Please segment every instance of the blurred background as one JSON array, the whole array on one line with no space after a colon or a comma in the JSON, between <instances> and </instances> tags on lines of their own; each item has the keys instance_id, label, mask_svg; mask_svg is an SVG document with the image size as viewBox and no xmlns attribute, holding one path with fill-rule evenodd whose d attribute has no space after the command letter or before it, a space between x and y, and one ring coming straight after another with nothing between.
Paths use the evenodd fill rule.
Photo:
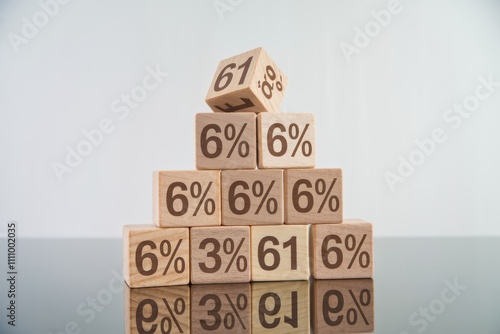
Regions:
<instances>
[{"instance_id":1,"label":"blurred background","mask_svg":"<svg viewBox=\"0 0 500 334\"><path fill-rule=\"evenodd\" d=\"M0 221L3 227L12 219L18 223L19 237L121 237L123 224L152 223L152 171L160 169L194 169L194 114L210 111L204 100L219 61L262 45L290 80L281 108L282 112L312 112L316 116L316 167L341 167L344 173L344 217L363 218L374 223L374 236L481 236L500 235L500 131L496 131L500 120L500 1L431 1L427 0L375 1L268 1L218 0L196 1L107 1L53 0L29 1L1 0L0 13Z\"/></svg>"}]
</instances>

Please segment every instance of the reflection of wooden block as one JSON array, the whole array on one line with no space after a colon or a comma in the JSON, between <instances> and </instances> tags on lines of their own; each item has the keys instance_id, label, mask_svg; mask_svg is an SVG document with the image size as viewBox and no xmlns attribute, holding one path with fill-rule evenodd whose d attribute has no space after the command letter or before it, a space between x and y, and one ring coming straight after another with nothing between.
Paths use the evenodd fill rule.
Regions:
<instances>
[{"instance_id":1,"label":"reflection of wooden block","mask_svg":"<svg viewBox=\"0 0 500 334\"><path fill-rule=\"evenodd\" d=\"M268 225L266 226L251 226L252 281L298 280L307 280L310 276L309 266L308 231L308 225Z\"/></svg>"},{"instance_id":2,"label":"reflection of wooden block","mask_svg":"<svg viewBox=\"0 0 500 334\"><path fill-rule=\"evenodd\" d=\"M290 282L268 282L252 283L252 333L256 334L261 333L310 333L310 312L309 281L292 281Z\"/></svg>"},{"instance_id":3,"label":"reflection of wooden block","mask_svg":"<svg viewBox=\"0 0 500 334\"><path fill-rule=\"evenodd\" d=\"M252 225L283 224L283 170L255 170L247 171L227 170L221 172L222 195L222 225Z\"/></svg>"},{"instance_id":4,"label":"reflection of wooden block","mask_svg":"<svg viewBox=\"0 0 500 334\"><path fill-rule=\"evenodd\" d=\"M140 287L146 287L189 284L189 228L176 228L164 229L151 225L126 225L124 228L124 277L129 286L133 288Z\"/></svg>"},{"instance_id":5,"label":"reflection of wooden block","mask_svg":"<svg viewBox=\"0 0 500 334\"><path fill-rule=\"evenodd\" d=\"M309 169L285 170L284 176L285 192L285 224L306 224L329 223L341 223L343 216L343 194L342 169L329 168L327 169Z\"/></svg>"},{"instance_id":6,"label":"reflection of wooden block","mask_svg":"<svg viewBox=\"0 0 500 334\"><path fill-rule=\"evenodd\" d=\"M355 278L373 278L373 241L372 224L361 220L350 219L352 220L344 220L342 224L320 224L312 226L312 273L315 278L320 279Z\"/></svg>"},{"instance_id":7,"label":"reflection of wooden block","mask_svg":"<svg viewBox=\"0 0 500 334\"><path fill-rule=\"evenodd\" d=\"M251 333L251 304L250 283L241 283L239 284L223 284L193 285L191 289L191 303L192 307L191 314L191 333L201 334L202 333L215 333L219 334L236 333L240 334Z\"/></svg>"},{"instance_id":8,"label":"reflection of wooden block","mask_svg":"<svg viewBox=\"0 0 500 334\"><path fill-rule=\"evenodd\" d=\"M250 226L219 226L217 227L197 227L191 228L190 235L191 241L191 283L195 284L214 283L229 283L250 282Z\"/></svg>"},{"instance_id":9,"label":"reflection of wooden block","mask_svg":"<svg viewBox=\"0 0 500 334\"><path fill-rule=\"evenodd\" d=\"M233 113L229 114L213 113L201 113L196 115L196 169L255 169L257 159L256 136L256 116L252 113Z\"/></svg>"},{"instance_id":10,"label":"reflection of wooden block","mask_svg":"<svg viewBox=\"0 0 500 334\"><path fill-rule=\"evenodd\" d=\"M313 280L313 325L314 333L370 333L374 331L374 284L372 279L354 279L350 280Z\"/></svg>"},{"instance_id":11,"label":"reflection of wooden block","mask_svg":"<svg viewBox=\"0 0 500 334\"><path fill-rule=\"evenodd\" d=\"M257 115L258 164L258 168L306 168L315 166L315 136L314 115L311 113L265 113Z\"/></svg>"},{"instance_id":12,"label":"reflection of wooden block","mask_svg":"<svg viewBox=\"0 0 500 334\"><path fill-rule=\"evenodd\" d=\"M220 225L220 171L155 171L153 174L153 219L157 226L162 227L184 227L201 226Z\"/></svg>"},{"instance_id":13,"label":"reflection of wooden block","mask_svg":"<svg viewBox=\"0 0 500 334\"><path fill-rule=\"evenodd\" d=\"M125 315L125 334L149 333L154 334L169 333L173 334L190 333L190 285L170 287L131 289L125 285L124 289ZM168 318L171 321L164 321Z\"/></svg>"},{"instance_id":14,"label":"reflection of wooden block","mask_svg":"<svg viewBox=\"0 0 500 334\"><path fill-rule=\"evenodd\" d=\"M262 48L258 48L221 61L219 64L212 82L206 97L206 102L214 112L252 112L256 113L263 112L274 112L278 111L287 85L287 79L281 71Z\"/></svg>"}]
</instances>

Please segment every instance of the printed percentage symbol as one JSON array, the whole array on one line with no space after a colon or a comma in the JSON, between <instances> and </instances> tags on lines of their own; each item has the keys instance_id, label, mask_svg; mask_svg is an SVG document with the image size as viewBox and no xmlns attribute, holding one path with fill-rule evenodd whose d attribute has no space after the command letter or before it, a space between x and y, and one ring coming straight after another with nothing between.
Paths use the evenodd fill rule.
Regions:
<instances>
[{"instance_id":1,"label":"printed percentage symbol","mask_svg":"<svg viewBox=\"0 0 500 334\"><path fill-rule=\"evenodd\" d=\"M223 248L224 252L228 255L233 254L225 270L227 274L233 263L236 259L236 267L239 272L244 272L247 268L248 263L246 257L243 255L238 256L240 250L246 238L242 238L235 250L234 246L235 247L233 239L229 238L226 238L223 243Z\"/></svg>"},{"instance_id":2,"label":"printed percentage symbol","mask_svg":"<svg viewBox=\"0 0 500 334\"><path fill-rule=\"evenodd\" d=\"M309 123L305 125L304 130L300 131L299 127L296 123L292 123L289 127L289 135L292 140L297 140L297 141L291 156L295 157L296 154L298 149L301 148L302 153L305 157L309 157L312 153L312 145L310 141L303 141L305 135L309 127Z\"/></svg>"},{"instance_id":3,"label":"printed percentage symbol","mask_svg":"<svg viewBox=\"0 0 500 334\"><path fill-rule=\"evenodd\" d=\"M173 261L174 263L174 268L175 272L179 274L185 271L185 261L183 257L176 257L179 248L183 240L184 239L180 239L177 243L173 251L171 244L169 240L163 240L160 245L160 252L163 257L170 257L170 258L164 270L162 275L166 275ZM165 252L165 246L167 246L167 250Z\"/></svg>"},{"instance_id":4,"label":"printed percentage symbol","mask_svg":"<svg viewBox=\"0 0 500 334\"><path fill-rule=\"evenodd\" d=\"M150 276L155 274L158 269L158 256L153 252L144 252L146 246L153 251L158 248L157 244L151 240L145 240L140 242L136 249L135 256L136 267L139 273L144 276ZM184 272L186 266L185 261L182 257L175 257L183 240L184 239L179 239L173 251L172 250L172 246L169 240L162 240L159 245L159 250L162 257L170 257L170 258L164 270L162 275L166 275L173 261L174 263L174 268L175 272L180 273ZM149 263L149 269L145 269L148 265Z\"/></svg>"},{"instance_id":5,"label":"printed percentage symbol","mask_svg":"<svg viewBox=\"0 0 500 334\"><path fill-rule=\"evenodd\" d=\"M228 312L224 317L224 326L226 329L230 329L234 328L236 321L237 317L238 321L243 329L246 329L245 325L240 315L240 311L244 311L248 305L248 300L245 294L238 294L236 300L236 306L228 294L224 294L233 312Z\"/></svg>"},{"instance_id":6,"label":"printed percentage symbol","mask_svg":"<svg viewBox=\"0 0 500 334\"><path fill-rule=\"evenodd\" d=\"M192 216L197 216L198 213L202 205L204 205L204 212L208 215L212 215L215 211L215 201L212 199L205 199L211 187L213 182L209 182L204 192L202 187L199 182L192 182L190 189L190 193L193 198L197 199L201 197L195 210Z\"/></svg>"},{"instance_id":7,"label":"printed percentage symbol","mask_svg":"<svg viewBox=\"0 0 500 334\"><path fill-rule=\"evenodd\" d=\"M318 179L315 184L315 191L318 195L322 196L324 195L323 199L317 213L321 213L326 203L328 202L328 207L331 212L336 212L339 208L340 203L337 195L330 196L330 195L338 178L334 178L330 185L328 189L326 189L326 181L323 179ZM335 200L335 207L333 204Z\"/></svg>"},{"instance_id":8,"label":"printed percentage symbol","mask_svg":"<svg viewBox=\"0 0 500 334\"><path fill-rule=\"evenodd\" d=\"M355 252L348 266L348 269L351 269L352 266L357 257L361 268L367 268L370 262L370 258L368 252L364 251L360 253L360 251L367 236L367 234L364 234L358 246L356 248L356 239L354 235L352 234L348 234L345 239L345 246L347 250L353 252L351 251L355 250ZM363 255L366 260L364 264L363 262ZM349 246L349 243L350 239L351 241Z\"/></svg>"},{"instance_id":9,"label":"printed percentage symbol","mask_svg":"<svg viewBox=\"0 0 500 334\"><path fill-rule=\"evenodd\" d=\"M309 213L313 209L314 203L314 197L312 193L306 190L300 191L300 187L303 185L307 188L312 188L312 184L310 180L306 179L299 179L294 185L292 191L292 203L296 211L302 213ZM328 190L326 180L321 178L316 180L314 187L314 191L318 196L324 196L317 212L321 214L327 202L331 212L336 212L340 207L340 201L337 195L330 195L338 178L334 178L328 188ZM302 203L300 202L302 197Z\"/></svg>"},{"instance_id":10,"label":"printed percentage symbol","mask_svg":"<svg viewBox=\"0 0 500 334\"><path fill-rule=\"evenodd\" d=\"M226 158L230 158L237 145L238 147L238 153L240 157L248 157L250 150L248 141L241 141L241 137L243 134L247 126L247 123L245 123L237 134L236 129L233 124L228 124L224 129L224 136L226 140L234 142L233 143L226 157Z\"/></svg>"},{"instance_id":11,"label":"printed percentage symbol","mask_svg":"<svg viewBox=\"0 0 500 334\"><path fill-rule=\"evenodd\" d=\"M361 306L365 307L369 305L371 300L371 295L368 289L363 289L360 293L359 297L357 299L352 290L349 290L349 293L353 302L355 303L356 308L351 308L347 310L346 316L346 320L348 324L352 325L357 323L358 312L363 319L365 324L370 325L363 311ZM364 298L362 297L367 296ZM350 316L351 313L351 318Z\"/></svg>"},{"instance_id":12,"label":"printed percentage symbol","mask_svg":"<svg viewBox=\"0 0 500 334\"><path fill-rule=\"evenodd\" d=\"M249 184L245 181L241 180L237 180L231 184L228 194L228 202L231 212L236 215L243 215L249 213L251 206L251 199L249 195L243 191L237 192L237 188L241 187L245 190L249 190L250 188ZM254 214L259 214L263 206L266 205L266 211L270 214L275 214L278 209L278 203L277 198L269 197L270 193L274 186L276 180L272 180L266 190L262 181L257 180L251 184L251 192L254 197L261 200Z\"/></svg>"},{"instance_id":13,"label":"printed percentage symbol","mask_svg":"<svg viewBox=\"0 0 500 334\"><path fill-rule=\"evenodd\" d=\"M257 198L261 199L255 214L259 214L259 213L265 203L266 205L266 211L270 214L276 214L278 207L278 203L276 198L268 198L269 195L275 183L275 180L272 181L267 189L264 194L264 186L262 181L255 181L252 186L252 194Z\"/></svg>"},{"instance_id":14,"label":"printed percentage symbol","mask_svg":"<svg viewBox=\"0 0 500 334\"><path fill-rule=\"evenodd\" d=\"M165 316L162 320L162 324L161 328L163 333L170 333L172 329L172 320L175 324L175 325L180 333L184 333L178 321L177 316L181 316L185 312L186 306L185 302L183 298L179 297L174 302L173 307L173 311L166 297L162 299L168 311L169 315ZM165 329L164 322L168 323L167 329Z\"/></svg>"}]
</instances>

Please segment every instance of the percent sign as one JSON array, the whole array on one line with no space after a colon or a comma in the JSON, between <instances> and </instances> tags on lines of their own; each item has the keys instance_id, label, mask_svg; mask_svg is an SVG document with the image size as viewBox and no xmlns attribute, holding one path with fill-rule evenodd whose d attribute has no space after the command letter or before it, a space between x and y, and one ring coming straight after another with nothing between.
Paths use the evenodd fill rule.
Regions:
<instances>
[{"instance_id":1,"label":"percent sign","mask_svg":"<svg viewBox=\"0 0 500 334\"><path fill-rule=\"evenodd\" d=\"M201 133L201 150L204 156L211 159L217 158L221 155L223 148L223 142L218 136L214 135L209 136L208 133L211 129L216 133L221 133L222 131L221 127L217 124L208 124L203 129ZM224 139L229 142L232 142L232 146L225 158L230 158L236 148L239 156L243 158L247 157L250 152L250 148L249 143L241 138L248 124L244 123L238 133L234 124L227 124L224 128ZM214 144L216 149L212 152L209 151L209 146L213 146Z\"/></svg>"},{"instance_id":2,"label":"percent sign","mask_svg":"<svg viewBox=\"0 0 500 334\"><path fill-rule=\"evenodd\" d=\"M158 257L152 252L143 253L145 247L149 246L151 250L157 249L157 244L150 240L146 240L139 243L135 253L135 260L137 269L142 276L150 276L155 274L158 268ZM185 271L186 264L183 257L175 257L183 240L184 239L179 239L174 249L172 251L172 246L169 240L164 240L159 243L159 251L162 257L169 258L162 275L166 275L168 272L172 263L174 263L174 271L179 274ZM150 269L145 269L145 260L149 260L150 264Z\"/></svg>"},{"instance_id":3,"label":"percent sign","mask_svg":"<svg viewBox=\"0 0 500 334\"><path fill-rule=\"evenodd\" d=\"M314 205L314 196L310 191L304 190L300 191L300 187L303 185L308 189L313 188L311 181L307 179L300 179L293 185L292 196L292 201L295 211L302 213L309 213L312 209ZM330 195L338 178L333 179L328 188L325 179L320 178L316 180L314 187L314 192L319 196L323 197L320 205L316 213L321 213L326 205L331 212L336 212L340 206L340 201L337 195ZM305 201L305 205L300 203Z\"/></svg>"},{"instance_id":4,"label":"percent sign","mask_svg":"<svg viewBox=\"0 0 500 334\"><path fill-rule=\"evenodd\" d=\"M343 254L342 250L338 247L334 246L328 247L329 242L332 240L338 244L342 244L342 239L337 235L328 235L323 239L321 251L322 259L323 263L326 267L330 269L334 269L338 268L342 265L343 261ZM351 269L356 259L358 259L359 264L361 268L367 268L370 263L370 254L366 251L360 251L362 247L367 236L368 235L364 233L358 245L356 238L353 234L349 234L345 237L344 242L346 250L350 252L355 251L348 266L348 269ZM333 263L329 261L329 256L332 252L336 254L336 261Z\"/></svg>"},{"instance_id":5,"label":"percent sign","mask_svg":"<svg viewBox=\"0 0 500 334\"><path fill-rule=\"evenodd\" d=\"M136 324L139 334L148 333L155 333L158 326L158 324L153 324L147 331L144 327L145 323L151 324L156 322L159 314L159 308L157 303L152 299L145 299L140 302L136 311ZM184 333L177 317L183 315L186 309L186 304L183 298L179 297L174 302L173 309L166 298L161 299L167 308L168 314L161 319L159 324L161 333L171 333L174 323L180 333ZM152 313L148 317L144 314ZM147 311L144 310L147 305L148 307Z\"/></svg>"},{"instance_id":6,"label":"percent sign","mask_svg":"<svg viewBox=\"0 0 500 334\"><path fill-rule=\"evenodd\" d=\"M183 193L173 194L177 187L186 192L188 189L187 185L182 182L173 182L168 187L166 195L166 203L168 211L172 216L183 216L188 211L189 205L188 198ZM216 207L214 199L206 198L209 191L213 183L214 182L209 182L207 186L204 190L200 182L194 181L189 188L189 194L194 199L199 199L196 208L193 213L193 216L197 216L203 204L205 215L210 215L214 214ZM180 202L180 209L178 206Z\"/></svg>"},{"instance_id":7,"label":"percent sign","mask_svg":"<svg viewBox=\"0 0 500 334\"><path fill-rule=\"evenodd\" d=\"M249 185L246 181L240 180L232 183L229 189L229 206L232 213L238 215L243 215L249 212L251 205L251 200L248 194L244 192L236 193L237 187L241 187L245 190L250 189ZM274 214L278 211L278 203L277 199L269 196L270 193L276 181L272 180L266 190L262 181L256 180L258 181L253 182L251 187L252 195L260 200L259 204L254 214L258 215L265 204L267 213ZM237 200L243 201L243 205L241 209L237 207Z\"/></svg>"},{"instance_id":8,"label":"percent sign","mask_svg":"<svg viewBox=\"0 0 500 334\"><path fill-rule=\"evenodd\" d=\"M322 305L323 317L326 323L330 326L338 326L344 321L344 315L338 315L336 318L332 319L331 315L342 313L345 304L342 292L338 290L330 290L324 294ZM349 288L349 296L355 306L347 310L345 314L345 320L350 325L355 325L358 320L358 316L360 315L366 325L370 324L362 308L369 306L371 302L371 292L367 289L362 289L358 297ZM334 307L330 306L330 297L336 296L337 303Z\"/></svg>"},{"instance_id":9,"label":"percent sign","mask_svg":"<svg viewBox=\"0 0 500 334\"><path fill-rule=\"evenodd\" d=\"M232 255L228 264L225 269L225 273L228 273L234 262L236 261L236 268L239 272L243 272L247 269L248 265L247 258L243 255L239 255L241 248L245 241L243 237L235 249L235 244L232 238L226 238L223 242L222 248L224 253L228 255ZM222 264L222 260L219 254L221 247L219 240L215 238L206 238L202 240L199 246L199 249L205 249L210 243L213 249L207 253L207 257L213 258L215 264L211 267L207 266L204 262L199 263L199 266L202 271L206 273L214 273L218 272L221 268Z\"/></svg>"},{"instance_id":10,"label":"percent sign","mask_svg":"<svg viewBox=\"0 0 500 334\"><path fill-rule=\"evenodd\" d=\"M222 306L222 299L216 294L207 294L200 299L199 306L205 306L210 301L212 301L214 305L213 309L207 311L207 315L213 316L213 320L209 321L205 319L199 320L201 327L207 331L213 331L219 329L220 325L223 324L225 329L230 330L236 325L236 318L243 329L246 329L245 324L239 312L246 310L248 306L248 297L244 294L238 294L236 298L236 304L227 293L224 295L232 311L225 313L223 319L220 313Z\"/></svg>"},{"instance_id":11,"label":"percent sign","mask_svg":"<svg viewBox=\"0 0 500 334\"><path fill-rule=\"evenodd\" d=\"M279 157L285 155L288 149L288 143L286 137L280 134L273 134L277 128L282 134L288 132L288 135L291 140L296 142L292 152L291 157L295 157L296 154L300 147L303 156L307 157L311 156L312 152L312 145L310 141L304 141L304 138L310 125L307 123L301 132L297 123L291 123L287 129L283 124L279 123L273 123L269 128L267 134L267 142L268 150L272 156ZM278 150L275 149L276 142L280 144Z\"/></svg>"}]
</instances>

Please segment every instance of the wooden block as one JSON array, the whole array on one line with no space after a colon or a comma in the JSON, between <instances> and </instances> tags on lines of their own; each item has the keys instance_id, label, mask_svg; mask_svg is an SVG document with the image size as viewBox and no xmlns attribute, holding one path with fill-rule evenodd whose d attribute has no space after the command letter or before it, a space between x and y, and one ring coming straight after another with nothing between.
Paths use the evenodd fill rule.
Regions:
<instances>
[{"instance_id":1,"label":"wooden block","mask_svg":"<svg viewBox=\"0 0 500 334\"><path fill-rule=\"evenodd\" d=\"M342 169L329 168L331 169L316 169L286 170L284 174L285 192L285 224L296 224L341 223L343 218L343 192Z\"/></svg>"},{"instance_id":2,"label":"wooden block","mask_svg":"<svg viewBox=\"0 0 500 334\"><path fill-rule=\"evenodd\" d=\"M265 113L257 115L258 164L258 168L311 168L315 166L315 136L314 115L311 113Z\"/></svg>"},{"instance_id":3,"label":"wooden block","mask_svg":"<svg viewBox=\"0 0 500 334\"><path fill-rule=\"evenodd\" d=\"M206 102L214 112L277 112L282 101L287 84L287 79L281 71L262 48L258 48L224 60L220 61L206 98Z\"/></svg>"},{"instance_id":4,"label":"wooden block","mask_svg":"<svg viewBox=\"0 0 500 334\"><path fill-rule=\"evenodd\" d=\"M298 280L306 280L310 278L309 261L308 234L309 230L307 225L296 225L290 226L280 225L251 226L251 244L252 266L252 281Z\"/></svg>"},{"instance_id":5,"label":"wooden block","mask_svg":"<svg viewBox=\"0 0 500 334\"><path fill-rule=\"evenodd\" d=\"M354 279L350 280L313 280L313 327L314 333L370 333L374 332L374 284L372 279Z\"/></svg>"},{"instance_id":6,"label":"wooden block","mask_svg":"<svg viewBox=\"0 0 500 334\"><path fill-rule=\"evenodd\" d=\"M232 333L247 334L251 334L251 295L249 283L240 283L238 284L226 284L192 285L191 333L196 334L207 333L228 334Z\"/></svg>"},{"instance_id":7,"label":"wooden block","mask_svg":"<svg viewBox=\"0 0 500 334\"><path fill-rule=\"evenodd\" d=\"M221 181L222 187L221 191L222 205L222 225L252 225L283 224L284 218L283 193L283 170L228 170L221 172Z\"/></svg>"},{"instance_id":8,"label":"wooden block","mask_svg":"<svg viewBox=\"0 0 500 334\"><path fill-rule=\"evenodd\" d=\"M233 113L229 114L213 113L201 113L196 115L196 169L255 169L257 159L256 136L256 116L252 113Z\"/></svg>"},{"instance_id":9,"label":"wooden block","mask_svg":"<svg viewBox=\"0 0 500 334\"><path fill-rule=\"evenodd\" d=\"M181 227L204 226L221 225L220 192L220 171L153 171L153 218L156 225L160 227Z\"/></svg>"},{"instance_id":10,"label":"wooden block","mask_svg":"<svg viewBox=\"0 0 500 334\"><path fill-rule=\"evenodd\" d=\"M268 282L252 283L252 333L256 334L265 333L310 333L310 312L309 281L291 281L289 282Z\"/></svg>"},{"instance_id":11,"label":"wooden block","mask_svg":"<svg viewBox=\"0 0 500 334\"><path fill-rule=\"evenodd\" d=\"M125 334L147 333L154 334L169 333L173 334L190 333L190 285L170 287L131 289L125 285L124 290L125 318Z\"/></svg>"},{"instance_id":12,"label":"wooden block","mask_svg":"<svg viewBox=\"0 0 500 334\"><path fill-rule=\"evenodd\" d=\"M189 284L189 228L178 228L162 229L152 225L125 225L123 230L124 236L124 277L129 286L133 288L140 287L148 287Z\"/></svg>"},{"instance_id":13,"label":"wooden block","mask_svg":"<svg viewBox=\"0 0 500 334\"><path fill-rule=\"evenodd\" d=\"M312 226L312 274L317 279L369 278L373 278L373 241L372 224L361 220L352 219L348 220L344 220L342 224L321 224Z\"/></svg>"},{"instance_id":14,"label":"wooden block","mask_svg":"<svg viewBox=\"0 0 500 334\"><path fill-rule=\"evenodd\" d=\"M192 227L190 233L191 243L191 283L195 284L214 283L229 283L250 282L250 228L247 226L221 226L219 227Z\"/></svg>"}]
</instances>

